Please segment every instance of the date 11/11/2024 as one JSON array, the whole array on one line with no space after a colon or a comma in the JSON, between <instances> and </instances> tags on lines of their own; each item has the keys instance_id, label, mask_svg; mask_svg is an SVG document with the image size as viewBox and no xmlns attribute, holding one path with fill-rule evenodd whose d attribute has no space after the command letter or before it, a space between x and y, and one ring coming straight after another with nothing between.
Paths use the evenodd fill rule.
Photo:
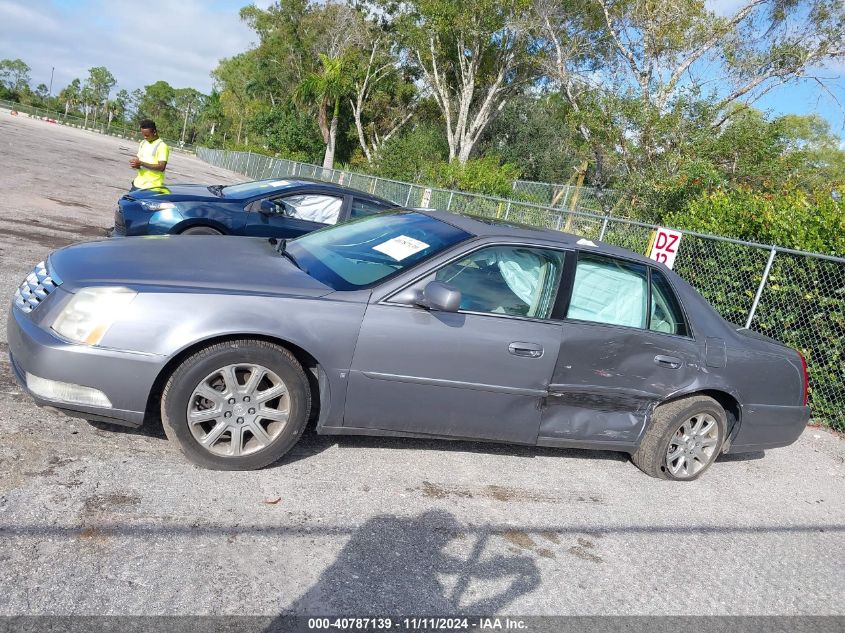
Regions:
<instances>
[{"instance_id":1,"label":"date 11/11/2024","mask_svg":"<svg viewBox=\"0 0 845 633\"><path fill-rule=\"evenodd\" d=\"M495 617L462 618L424 617L398 618L360 617L348 618L308 618L308 630L389 630L393 629L413 631L496 630L527 630L527 623L519 619Z\"/></svg>"}]
</instances>

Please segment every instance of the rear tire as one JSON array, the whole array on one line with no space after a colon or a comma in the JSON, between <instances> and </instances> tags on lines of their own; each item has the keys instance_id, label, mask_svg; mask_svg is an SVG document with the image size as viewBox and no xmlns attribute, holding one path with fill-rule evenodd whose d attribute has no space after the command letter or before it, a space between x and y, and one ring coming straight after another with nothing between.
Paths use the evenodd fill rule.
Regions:
<instances>
[{"instance_id":1,"label":"rear tire","mask_svg":"<svg viewBox=\"0 0 845 633\"><path fill-rule=\"evenodd\" d=\"M308 419L311 395L303 368L292 354L281 346L264 341L246 339L214 344L191 355L173 372L162 393L161 404L162 423L168 439L176 443L184 455L196 465L213 470L250 470L262 468L277 461L294 446L301 436Z\"/></svg>"},{"instance_id":2,"label":"rear tire","mask_svg":"<svg viewBox=\"0 0 845 633\"><path fill-rule=\"evenodd\" d=\"M657 478L678 481L690 481L698 478L707 470L719 455L726 437L727 424L725 411L715 400L706 396L693 396L661 405L655 409L651 424L645 434L638 449L632 456L632 460L644 473Z\"/></svg>"},{"instance_id":3,"label":"rear tire","mask_svg":"<svg viewBox=\"0 0 845 633\"><path fill-rule=\"evenodd\" d=\"M218 230L208 226L197 226L193 227L190 227L180 233L180 235L222 235L222 233Z\"/></svg>"}]
</instances>

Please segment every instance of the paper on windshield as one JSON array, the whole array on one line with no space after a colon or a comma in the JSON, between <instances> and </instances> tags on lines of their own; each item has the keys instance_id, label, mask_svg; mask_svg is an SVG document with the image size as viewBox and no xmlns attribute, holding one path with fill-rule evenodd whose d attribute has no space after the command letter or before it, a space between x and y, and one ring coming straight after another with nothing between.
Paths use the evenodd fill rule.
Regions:
<instances>
[{"instance_id":1,"label":"paper on windshield","mask_svg":"<svg viewBox=\"0 0 845 633\"><path fill-rule=\"evenodd\" d=\"M402 235L401 235L373 247L373 250L381 252L387 255L396 261L400 261L429 247L429 245L421 241Z\"/></svg>"}]
</instances>

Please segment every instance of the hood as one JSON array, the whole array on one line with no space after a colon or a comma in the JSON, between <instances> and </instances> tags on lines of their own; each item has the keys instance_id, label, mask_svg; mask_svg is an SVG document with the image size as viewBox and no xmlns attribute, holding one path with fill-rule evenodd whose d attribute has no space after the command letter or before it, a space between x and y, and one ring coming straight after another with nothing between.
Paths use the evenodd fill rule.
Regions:
<instances>
[{"instance_id":1,"label":"hood","mask_svg":"<svg viewBox=\"0 0 845 633\"><path fill-rule=\"evenodd\" d=\"M209 190L207 185L197 184L175 184L157 188L135 190L124 195L123 198L129 200L139 200L144 199L173 201L188 200L204 200L225 201L225 199L216 195Z\"/></svg>"},{"instance_id":2,"label":"hood","mask_svg":"<svg viewBox=\"0 0 845 633\"><path fill-rule=\"evenodd\" d=\"M146 287L167 291L230 292L234 294L259 294L318 297L331 293L332 289L322 284L296 267L289 258L278 254L266 238L255 238L223 236L152 236L115 239L78 244L53 252L49 259L50 267L62 281L64 289L73 292L83 287L101 285L119 285L134 288Z\"/></svg>"}]
</instances>

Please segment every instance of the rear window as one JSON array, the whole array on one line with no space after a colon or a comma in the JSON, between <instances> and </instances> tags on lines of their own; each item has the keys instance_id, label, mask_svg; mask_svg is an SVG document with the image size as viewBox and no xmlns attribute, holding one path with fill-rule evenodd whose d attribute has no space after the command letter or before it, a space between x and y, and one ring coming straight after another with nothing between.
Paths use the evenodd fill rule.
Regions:
<instances>
[{"instance_id":1,"label":"rear window","mask_svg":"<svg viewBox=\"0 0 845 633\"><path fill-rule=\"evenodd\" d=\"M651 270L651 306L649 328L654 331L685 336L689 336L689 330L681 306L664 275L655 269Z\"/></svg>"},{"instance_id":2,"label":"rear window","mask_svg":"<svg viewBox=\"0 0 845 633\"><path fill-rule=\"evenodd\" d=\"M391 210L396 207L390 205L383 205L367 200L362 200L357 198L353 198L350 217L355 218L363 217Z\"/></svg>"},{"instance_id":3,"label":"rear window","mask_svg":"<svg viewBox=\"0 0 845 633\"><path fill-rule=\"evenodd\" d=\"M568 318L607 324L641 328L645 328L647 323L648 271L646 266L605 257L579 254L572 294L567 315Z\"/></svg>"}]
</instances>

